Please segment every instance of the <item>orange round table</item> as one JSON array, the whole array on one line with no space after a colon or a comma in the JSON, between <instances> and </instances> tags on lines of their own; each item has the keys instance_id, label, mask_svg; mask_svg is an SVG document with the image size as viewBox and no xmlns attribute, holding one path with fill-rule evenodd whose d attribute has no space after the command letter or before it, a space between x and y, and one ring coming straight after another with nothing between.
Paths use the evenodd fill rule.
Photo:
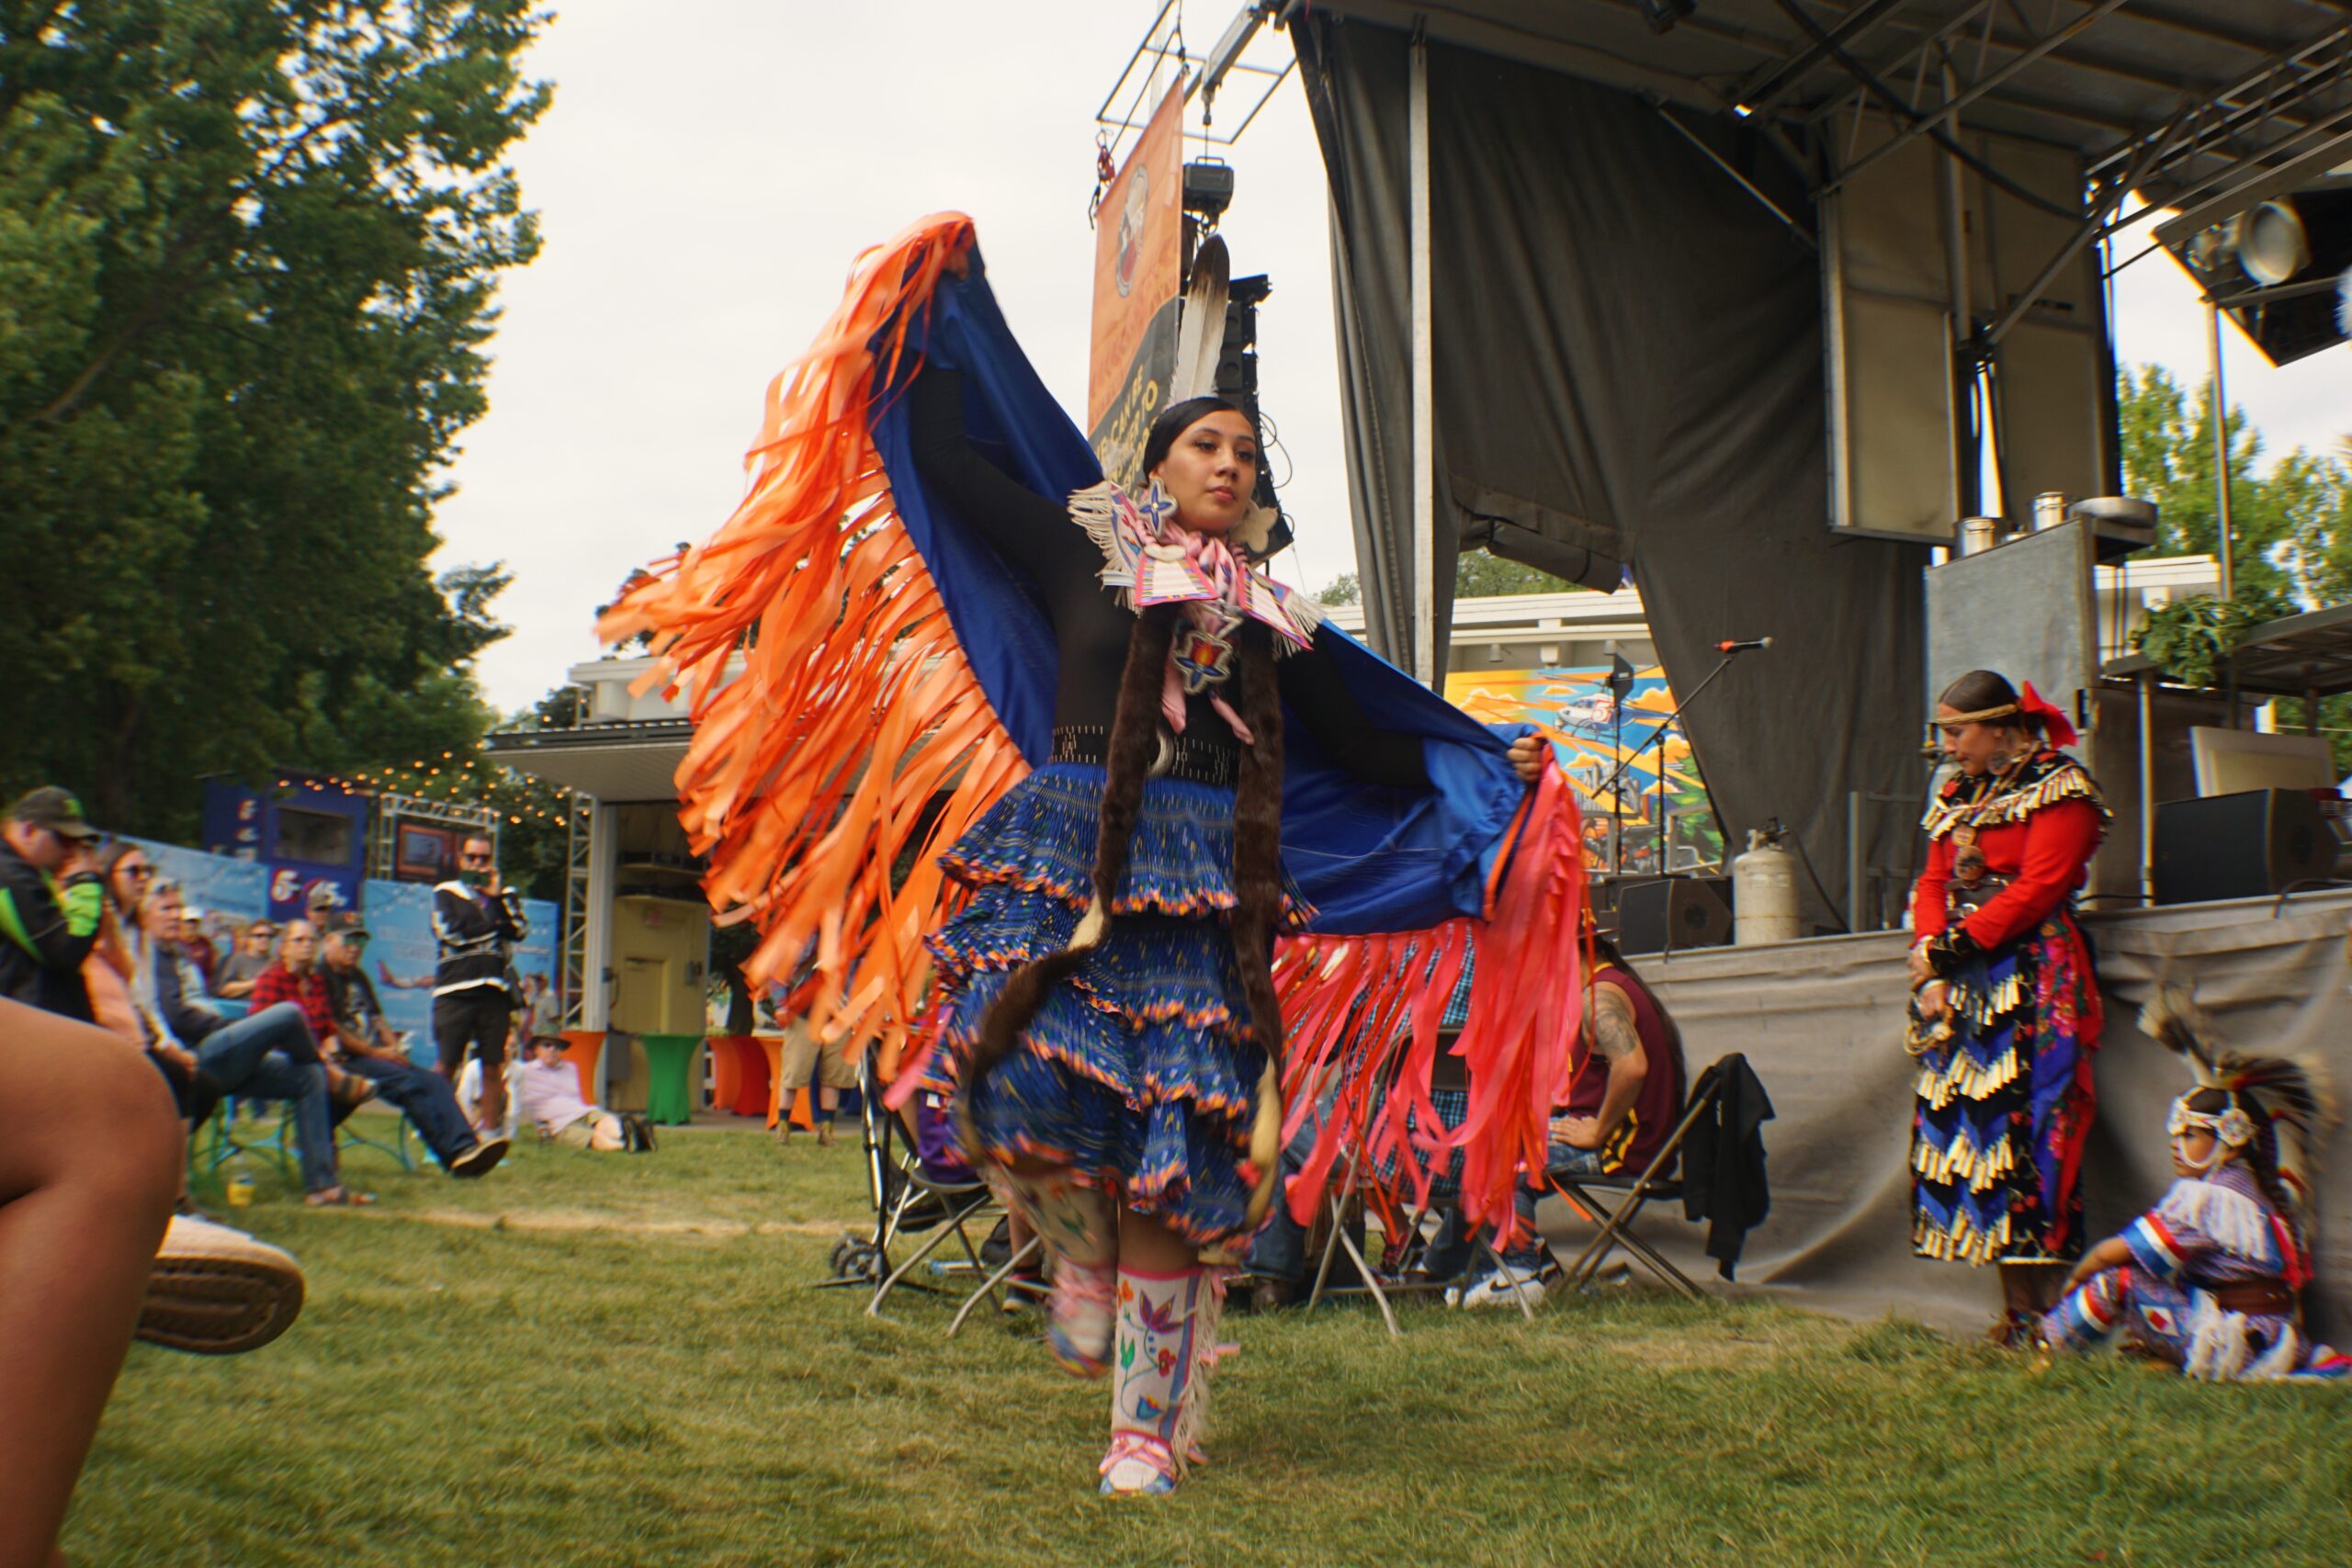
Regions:
<instances>
[{"instance_id":1,"label":"orange round table","mask_svg":"<svg viewBox=\"0 0 2352 1568\"><path fill-rule=\"evenodd\" d=\"M770 1083L775 1070L772 1058L757 1037L747 1035L715 1035L709 1037L714 1074L713 1106L743 1116L765 1115L771 1098Z\"/></svg>"},{"instance_id":2,"label":"orange round table","mask_svg":"<svg viewBox=\"0 0 2352 1568\"><path fill-rule=\"evenodd\" d=\"M563 1058L573 1066L580 1080L582 1099L591 1104L599 1103L596 1082L598 1063L606 1038L603 1031L564 1031L561 1037L568 1043Z\"/></svg>"}]
</instances>

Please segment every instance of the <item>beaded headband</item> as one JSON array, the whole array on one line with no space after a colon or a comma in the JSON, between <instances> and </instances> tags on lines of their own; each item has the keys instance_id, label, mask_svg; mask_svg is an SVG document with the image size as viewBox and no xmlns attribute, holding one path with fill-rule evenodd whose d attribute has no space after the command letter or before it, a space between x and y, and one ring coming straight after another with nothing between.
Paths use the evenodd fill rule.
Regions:
<instances>
[{"instance_id":1,"label":"beaded headband","mask_svg":"<svg viewBox=\"0 0 2352 1568\"><path fill-rule=\"evenodd\" d=\"M2017 716L2020 711L2018 705L2013 703L1954 715L1951 717L1935 721L1940 726L1952 726L1970 723L1985 722L1999 718Z\"/></svg>"},{"instance_id":2,"label":"beaded headband","mask_svg":"<svg viewBox=\"0 0 2352 1568\"><path fill-rule=\"evenodd\" d=\"M2220 1112L2203 1112L2190 1109L2184 1096L2172 1102L2166 1123L2167 1135L2177 1138L2192 1128L2211 1132L2226 1146L2242 1147L2250 1144L2256 1135L2256 1125L2251 1116L2233 1101Z\"/></svg>"}]
</instances>

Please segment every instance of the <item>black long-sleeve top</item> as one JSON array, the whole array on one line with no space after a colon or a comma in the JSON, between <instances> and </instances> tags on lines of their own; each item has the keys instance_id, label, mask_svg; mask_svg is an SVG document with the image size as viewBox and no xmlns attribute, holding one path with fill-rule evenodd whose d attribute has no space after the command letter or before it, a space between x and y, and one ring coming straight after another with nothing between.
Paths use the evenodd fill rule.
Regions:
<instances>
[{"instance_id":1,"label":"black long-sleeve top","mask_svg":"<svg viewBox=\"0 0 2352 1568\"><path fill-rule=\"evenodd\" d=\"M1059 502L1039 495L1001 471L968 443L964 427L961 375L935 367L919 374L909 392L912 455L922 478L1007 561L1030 579L1054 627L1060 655L1055 727L1110 727L1135 616L1100 580L1101 553ZM1427 787L1419 738L1376 729L1370 724L1346 685L1317 628L1316 645L1274 660L1283 702L1336 763L1369 782L1402 787ZM1214 740L1230 734L1203 693L1188 695L1186 737Z\"/></svg>"}]
</instances>

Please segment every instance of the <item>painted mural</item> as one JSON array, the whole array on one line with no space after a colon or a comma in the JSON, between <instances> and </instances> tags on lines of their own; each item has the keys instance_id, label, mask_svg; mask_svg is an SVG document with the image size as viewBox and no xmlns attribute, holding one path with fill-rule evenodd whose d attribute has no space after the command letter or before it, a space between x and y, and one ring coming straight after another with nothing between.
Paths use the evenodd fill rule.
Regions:
<instances>
[{"instance_id":1,"label":"painted mural","mask_svg":"<svg viewBox=\"0 0 2352 1568\"><path fill-rule=\"evenodd\" d=\"M1449 672L1446 697L1483 723L1532 723L1550 739L1586 807L1589 864L1610 870L1621 853L1627 873L1659 870L1658 822L1661 795L1668 830L1664 853L1675 870L1721 860L1721 834L1687 740L1668 719L1676 706L1661 666L1635 667L1632 688L1621 706L1608 686L1608 665ZM1603 797L1601 788L1623 759L1639 754Z\"/></svg>"}]
</instances>

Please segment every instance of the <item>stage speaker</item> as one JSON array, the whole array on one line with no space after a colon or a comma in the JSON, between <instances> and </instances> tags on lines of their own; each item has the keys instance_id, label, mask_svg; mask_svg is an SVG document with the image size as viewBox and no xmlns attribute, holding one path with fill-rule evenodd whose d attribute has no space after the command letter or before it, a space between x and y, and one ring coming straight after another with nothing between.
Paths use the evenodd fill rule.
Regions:
<instances>
[{"instance_id":1,"label":"stage speaker","mask_svg":"<svg viewBox=\"0 0 2352 1568\"><path fill-rule=\"evenodd\" d=\"M2158 905L2267 896L2279 892L2293 883L2332 875L2337 841L2309 792L2273 788L2162 803L2156 807L2154 836L2154 898Z\"/></svg>"},{"instance_id":2,"label":"stage speaker","mask_svg":"<svg viewBox=\"0 0 2352 1568\"><path fill-rule=\"evenodd\" d=\"M1728 944L1732 935L1731 880L1719 877L1665 877L1648 880L1621 882L1616 888L1617 945L1627 954L1650 953Z\"/></svg>"}]
</instances>

